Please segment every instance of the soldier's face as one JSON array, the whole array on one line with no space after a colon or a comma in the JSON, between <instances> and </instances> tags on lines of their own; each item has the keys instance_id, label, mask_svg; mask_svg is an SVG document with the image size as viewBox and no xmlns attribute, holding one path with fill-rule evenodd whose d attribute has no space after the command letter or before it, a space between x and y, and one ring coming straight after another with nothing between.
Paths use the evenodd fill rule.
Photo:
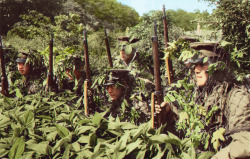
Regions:
<instances>
[{"instance_id":1,"label":"soldier's face","mask_svg":"<svg viewBox=\"0 0 250 159\"><path fill-rule=\"evenodd\" d=\"M107 90L110 96L112 101L115 101L119 99L122 95L123 90L122 87L117 87L114 85L109 85L108 87L107 85Z\"/></svg>"},{"instance_id":2,"label":"soldier's face","mask_svg":"<svg viewBox=\"0 0 250 159\"><path fill-rule=\"evenodd\" d=\"M199 64L195 64L195 70L196 80L196 84L200 87L206 86L205 85L208 79L208 75L207 71L209 66L209 63L197 63Z\"/></svg>"},{"instance_id":3,"label":"soldier's face","mask_svg":"<svg viewBox=\"0 0 250 159\"><path fill-rule=\"evenodd\" d=\"M120 56L123 61L127 61L128 60L130 56L125 53L125 50L121 50L120 52Z\"/></svg>"},{"instance_id":4,"label":"soldier's face","mask_svg":"<svg viewBox=\"0 0 250 159\"><path fill-rule=\"evenodd\" d=\"M30 66L27 62L26 64L24 63L18 63L18 70L21 75L28 75L30 71Z\"/></svg>"}]
</instances>

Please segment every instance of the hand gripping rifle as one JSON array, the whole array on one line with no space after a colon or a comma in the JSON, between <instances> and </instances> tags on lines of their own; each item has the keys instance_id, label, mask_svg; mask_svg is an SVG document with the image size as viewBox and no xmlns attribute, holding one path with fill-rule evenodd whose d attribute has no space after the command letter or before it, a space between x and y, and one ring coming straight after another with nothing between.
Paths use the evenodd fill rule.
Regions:
<instances>
[{"instance_id":1,"label":"hand gripping rifle","mask_svg":"<svg viewBox=\"0 0 250 159\"><path fill-rule=\"evenodd\" d=\"M9 96L8 87L8 83L5 69L4 62L3 48L2 41L2 36L0 36L0 50L1 66L2 73L1 82L1 87L2 85L1 93L5 96Z\"/></svg>"},{"instance_id":2,"label":"hand gripping rifle","mask_svg":"<svg viewBox=\"0 0 250 159\"><path fill-rule=\"evenodd\" d=\"M86 78L87 78L84 83L84 104L85 116L87 116L89 111L88 106L88 88L91 84L91 80L90 82L91 78L90 74L89 61L88 47L87 38L87 32L86 27L83 32L84 37L83 41L84 49L85 56L86 72Z\"/></svg>"},{"instance_id":3,"label":"hand gripping rifle","mask_svg":"<svg viewBox=\"0 0 250 159\"><path fill-rule=\"evenodd\" d=\"M154 100L156 96L156 103L160 105L162 103L163 99L162 89L161 86L160 69L160 63L158 47L158 41L157 30L156 21L154 21L154 36L152 36L153 49L153 53L154 69L154 75L155 89L155 93L152 93L151 98L151 106L152 127L154 127L154 104L155 106ZM157 117L157 126L158 128L161 124L162 123L161 118L162 114L160 112Z\"/></svg>"},{"instance_id":4,"label":"hand gripping rifle","mask_svg":"<svg viewBox=\"0 0 250 159\"><path fill-rule=\"evenodd\" d=\"M168 84L171 85L171 83L174 77L173 76L174 74L172 66L172 61L170 60L168 56L167 56L165 60L166 68L168 79ZM168 28L167 23L165 10L165 6L163 4L163 17L164 31L165 47L167 50L169 40L168 33Z\"/></svg>"},{"instance_id":5,"label":"hand gripping rifle","mask_svg":"<svg viewBox=\"0 0 250 159\"><path fill-rule=\"evenodd\" d=\"M111 55L109 43L106 29L104 30L105 36L105 40L106 48L108 56L110 68L111 67L112 69L113 65Z\"/></svg>"},{"instance_id":6,"label":"hand gripping rifle","mask_svg":"<svg viewBox=\"0 0 250 159\"><path fill-rule=\"evenodd\" d=\"M53 33L50 34L49 50L49 71L47 77L47 83L48 87L47 91L51 89L53 86Z\"/></svg>"}]
</instances>

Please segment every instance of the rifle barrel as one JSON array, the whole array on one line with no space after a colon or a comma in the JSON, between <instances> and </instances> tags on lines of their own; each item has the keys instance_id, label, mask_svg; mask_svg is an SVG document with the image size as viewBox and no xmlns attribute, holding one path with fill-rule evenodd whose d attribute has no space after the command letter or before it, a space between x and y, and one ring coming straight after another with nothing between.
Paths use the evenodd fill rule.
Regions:
<instances>
[{"instance_id":1,"label":"rifle barrel","mask_svg":"<svg viewBox=\"0 0 250 159\"><path fill-rule=\"evenodd\" d=\"M106 29L104 30L105 34L105 40L106 48L108 56L109 62L110 67L114 67L113 66L111 55L109 43Z\"/></svg>"},{"instance_id":2,"label":"rifle barrel","mask_svg":"<svg viewBox=\"0 0 250 159\"><path fill-rule=\"evenodd\" d=\"M6 96L10 95L9 94L8 89L8 84L7 77L4 64L5 64L4 59L3 51L2 40L2 36L0 36L0 53L1 63L2 75L1 82L2 88L1 93Z\"/></svg>"},{"instance_id":3,"label":"rifle barrel","mask_svg":"<svg viewBox=\"0 0 250 159\"><path fill-rule=\"evenodd\" d=\"M52 87L53 83L53 33L51 33L50 35L51 39L50 37L49 48L49 52L50 50L49 55L49 66L48 81L48 87Z\"/></svg>"},{"instance_id":4,"label":"rifle barrel","mask_svg":"<svg viewBox=\"0 0 250 159\"><path fill-rule=\"evenodd\" d=\"M168 82L170 86L171 84L171 83L174 77L173 78L174 74L172 65L172 61L168 58L166 58L165 61L166 65L166 69L168 78ZM164 31L165 47L166 49L168 46L169 39L168 32L168 27L166 17L165 7L163 4L163 17Z\"/></svg>"},{"instance_id":5,"label":"rifle barrel","mask_svg":"<svg viewBox=\"0 0 250 159\"><path fill-rule=\"evenodd\" d=\"M84 49L85 55L86 69L86 74L87 80L90 80L91 78L90 74L89 59L88 49L87 36L87 31L85 27L83 34L84 36L83 44L84 42Z\"/></svg>"},{"instance_id":6,"label":"rifle barrel","mask_svg":"<svg viewBox=\"0 0 250 159\"><path fill-rule=\"evenodd\" d=\"M153 49L153 53L154 65L154 69L155 85L155 90L158 91L162 91L161 89L161 85L160 70L160 63L159 54L158 47L158 43L157 30L156 23L154 20L154 28L155 36L152 37Z\"/></svg>"}]
</instances>

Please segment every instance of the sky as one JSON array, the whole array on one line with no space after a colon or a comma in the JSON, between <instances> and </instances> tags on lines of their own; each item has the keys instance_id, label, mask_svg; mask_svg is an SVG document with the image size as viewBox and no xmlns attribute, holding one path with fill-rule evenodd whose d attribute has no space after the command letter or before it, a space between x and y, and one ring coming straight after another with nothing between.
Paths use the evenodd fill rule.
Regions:
<instances>
[{"instance_id":1,"label":"sky","mask_svg":"<svg viewBox=\"0 0 250 159\"><path fill-rule=\"evenodd\" d=\"M188 12L193 12L198 9L202 12L206 10L210 13L212 13L212 10L215 9L215 6L209 6L209 3L204 1L200 0L200 2L197 0L117 0L117 1L129 6L133 8L138 12L140 16L152 10L162 10L163 5L165 5L165 8L166 10L171 9L175 10L180 9L182 9Z\"/></svg>"}]
</instances>

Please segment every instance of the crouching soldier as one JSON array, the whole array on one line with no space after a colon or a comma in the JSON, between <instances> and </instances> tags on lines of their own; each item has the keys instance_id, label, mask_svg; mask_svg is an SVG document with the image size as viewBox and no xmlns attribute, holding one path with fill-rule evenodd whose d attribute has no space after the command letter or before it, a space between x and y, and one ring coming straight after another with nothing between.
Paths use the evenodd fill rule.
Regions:
<instances>
[{"instance_id":1,"label":"crouching soldier","mask_svg":"<svg viewBox=\"0 0 250 159\"><path fill-rule=\"evenodd\" d=\"M207 112L217 106L218 110L214 113L212 118L208 125L204 123L206 131L212 136L212 133L221 128L225 130L225 140L222 144L224 148L217 152L212 158L214 159L218 159L222 158L226 159L237 158L250 158L250 107L249 100L250 102L250 96L248 91L245 86L238 85L232 73L232 68L230 68L229 62L230 62L228 53L225 52L223 48L220 48L218 43L207 43L195 42L190 44L190 47L199 52L185 63L189 66L194 66L194 73L196 84L196 88L194 92L195 96L195 104L203 106ZM169 109L168 107L164 107L164 109Z\"/></svg>"},{"instance_id":2,"label":"crouching soldier","mask_svg":"<svg viewBox=\"0 0 250 159\"><path fill-rule=\"evenodd\" d=\"M43 65L43 60L38 54L36 58L36 53L34 53L26 51L19 51L19 53L18 57L16 61L18 70L21 75L22 79L15 81L15 84L13 85L17 86L22 94L23 95L35 94L41 90L45 90L43 88L43 83L46 77L46 68L44 64Z\"/></svg>"},{"instance_id":3,"label":"crouching soldier","mask_svg":"<svg viewBox=\"0 0 250 159\"><path fill-rule=\"evenodd\" d=\"M78 96L79 94L79 96L83 94L83 87L84 81L86 78L86 72L84 71L84 67L85 63L84 60L80 59L82 58L78 56L71 56L65 61L69 63L65 69L66 78L63 78L61 84L62 82L60 90L62 91L65 90L75 91Z\"/></svg>"},{"instance_id":4,"label":"crouching soldier","mask_svg":"<svg viewBox=\"0 0 250 159\"><path fill-rule=\"evenodd\" d=\"M111 102L110 106L104 117L108 117L110 114L113 118L118 116L123 121L127 120L139 124L137 123L147 122L150 117L150 110L146 101L142 102L141 107L144 106L144 108L142 112L137 108L136 109L135 105L138 104L131 100L131 96L133 92L135 82L133 77L129 74L129 70L123 69L112 69L114 70L110 70L110 71L107 82L106 81L105 87L109 94Z\"/></svg>"}]
</instances>

